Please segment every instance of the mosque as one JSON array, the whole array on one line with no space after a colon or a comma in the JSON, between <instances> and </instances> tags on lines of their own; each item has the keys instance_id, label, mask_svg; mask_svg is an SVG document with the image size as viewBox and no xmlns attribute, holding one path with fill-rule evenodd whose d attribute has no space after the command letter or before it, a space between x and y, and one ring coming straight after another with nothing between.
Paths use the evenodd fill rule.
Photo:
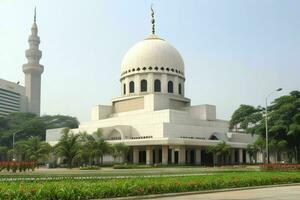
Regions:
<instances>
[{"instance_id":1,"label":"mosque","mask_svg":"<svg viewBox=\"0 0 300 200\"><path fill-rule=\"evenodd\" d=\"M120 78L121 96L112 100L111 105L98 105L91 108L91 120L80 124L78 129L73 129L72 132L76 133L85 131L89 133L93 133L98 129L102 130L104 138L111 144L118 143L123 143L131 148L127 159L129 162L137 164L142 163L151 165L156 163L165 164L191 164L204 165L218 162L218 157L207 151L207 147L216 145L221 141L225 141L231 148L230 154L226 159L226 163L246 163L250 161L248 153L245 150L248 144L255 141L256 137L246 134L233 132L229 132L229 121L221 120L216 118L216 106L207 104L191 106L191 100L185 96L185 67L183 59L179 52L170 44L156 34L154 14L152 9L151 19L152 29L151 34L128 50L123 59L121 66L121 74ZM61 135L62 129L52 129L47 131L46 136L46 141L53 145L57 143ZM112 157L108 155L103 160L107 162L112 162Z\"/></svg>"}]
</instances>

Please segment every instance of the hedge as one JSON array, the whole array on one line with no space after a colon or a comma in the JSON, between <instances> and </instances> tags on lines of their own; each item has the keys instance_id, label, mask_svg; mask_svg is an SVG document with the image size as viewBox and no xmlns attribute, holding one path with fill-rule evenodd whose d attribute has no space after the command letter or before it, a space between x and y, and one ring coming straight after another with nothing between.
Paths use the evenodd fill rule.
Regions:
<instances>
[{"instance_id":1,"label":"hedge","mask_svg":"<svg viewBox=\"0 0 300 200\"><path fill-rule=\"evenodd\" d=\"M260 168L263 171L300 171L300 164L263 164L265 165L261 165Z\"/></svg>"},{"instance_id":2,"label":"hedge","mask_svg":"<svg viewBox=\"0 0 300 200\"><path fill-rule=\"evenodd\" d=\"M35 162L27 162L9 161L0 161L0 172L3 171L7 171L7 172L11 171L15 173L18 171L21 172L29 171L30 170L34 171L37 166L37 163Z\"/></svg>"},{"instance_id":3,"label":"hedge","mask_svg":"<svg viewBox=\"0 0 300 200\"><path fill-rule=\"evenodd\" d=\"M117 179L103 180L93 180L79 181L69 180L50 182L31 182L27 183L23 182L19 183L8 183L0 182L0 199L11 200L28 200L32 199L37 200L57 200L62 199L75 200L118 197L142 195L179 192L206 190L252 186L267 185L289 183L300 183L300 173L294 172L249 172L245 173L237 172L235 173L229 173L201 176L177 177L169 177L149 178L145 179L141 178Z\"/></svg>"}]
</instances>

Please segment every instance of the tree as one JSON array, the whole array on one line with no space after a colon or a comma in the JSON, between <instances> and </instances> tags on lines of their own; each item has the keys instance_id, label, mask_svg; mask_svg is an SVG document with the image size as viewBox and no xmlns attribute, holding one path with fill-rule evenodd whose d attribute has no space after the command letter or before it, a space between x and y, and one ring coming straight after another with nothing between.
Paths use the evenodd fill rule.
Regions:
<instances>
[{"instance_id":1,"label":"tree","mask_svg":"<svg viewBox=\"0 0 300 200\"><path fill-rule=\"evenodd\" d=\"M286 150L287 150L287 141L282 139L276 139L272 138L269 142L269 147L270 153L271 151L274 155L276 159L277 162L278 159L278 155Z\"/></svg>"},{"instance_id":2,"label":"tree","mask_svg":"<svg viewBox=\"0 0 300 200\"><path fill-rule=\"evenodd\" d=\"M269 137L269 148L271 152L277 154L281 152L288 152L289 159L290 163L293 160L300 161L300 91L292 91L289 95L285 95L278 98L274 100L268 108L268 115ZM259 107L256 109L252 106L245 105L241 105L234 113L231 119L230 123L230 127L232 128L239 124L247 133L256 134L260 135L259 139L261 144L265 143L265 135L266 131L265 126L265 114L264 110ZM261 149L263 153L265 149Z\"/></svg>"},{"instance_id":3,"label":"tree","mask_svg":"<svg viewBox=\"0 0 300 200\"><path fill-rule=\"evenodd\" d=\"M262 115L261 111L262 111L261 107L256 108L252 106L242 104L233 114L231 118L229 127L232 131L234 128L237 132L238 129L241 129L246 130L251 129L252 126L257 123L262 119Z\"/></svg>"},{"instance_id":4,"label":"tree","mask_svg":"<svg viewBox=\"0 0 300 200\"><path fill-rule=\"evenodd\" d=\"M7 160L8 154L7 156L8 150L8 148L6 147L0 146L0 161L4 161Z\"/></svg>"},{"instance_id":5,"label":"tree","mask_svg":"<svg viewBox=\"0 0 300 200\"><path fill-rule=\"evenodd\" d=\"M91 166L94 163L99 163L99 158L102 165L103 161L103 157L105 153L107 153L111 152L111 149L109 144L105 141L103 137L102 131L103 130L99 129L97 131L92 133L93 134L89 134L86 132L79 133L80 136L79 139L81 146L80 154L80 158L83 163L87 163Z\"/></svg>"},{"instance_id":6,"label":"tree","mask_svg":"<svg viewBox=\"0 0 300 200\"><path fill-rule=\"evenodd\" d=\"M73 166L74 159L78 156L79 156L80 152L79 134L75 134L72 132L71 132L69 128L65 128L64 130L63 128L63 134L59 141L57 145L55 145L55 151L57 155L66 159L69 169L70 168L74 167Z\"/></svg>"},{"instance_id":7,"label":"tree","mask_svg":"<svg viewBox=\"0 0 300 200\"><path fill-rule=\"evenodd\" d=\"M86 132L83 132L79 133L79 142L81 145L79 156L81 162L86 163L88 163L90 167L91 166L95 158L96 146L96 142L94 137Z\"/></svg>"},{"instance_id":8,"label":"tree","mask_svg":"<svg viewBox=\"0 0 300 200\"><path fill-rule=\"evenodd\" d=\"M208 148L208 152L213 153L221 159L221 164L223 164L227 161L225 161L227 156L230 154L230 145L226 144L226 142L224 141L219 142L216 146L211 146Z\"/></svg>"},{"instance_id":9,"label":"tree","mask_svg":"<svg viewBox=\"0 0 300 200\"><path fill-rule=\"evenodd\" d=\"M249 155L250 159L250 163L254 162L253 161L253 159L256 164L257 162L257 158L256 156L258 151L259 153L259 146L256 144L248 144L246 150Z\"/></svg>"},{"instance_id":10,"label":"tree","mask_svg":"<svg viewBox=\"0 0 300 200\"><path fill-rule=\"evenodd\" d=\"M129 150L128 146L127 146L123 143L115 143L117 144L113 144L112 147L111 151L112 155L114 158L115 161L116 159L121 157L125 158L125 162L126 162L126 158Z\"/></svg>"},{"instance_id":11,"label":"tree","mask_svg":"<svg viewBox=\"0 0 300 200\"><path fill-rule=\"evenodd\" d=\"M40 141L42 140L38 137L36 136L33 137L33 136L28 139L29 140L23 141L23 148L25 152L25 159L26 161L43 162L47 160L48 159L51 148L50 144L44 141Z\"/></svg>"},{"instance_id":12,"label":"tree","mask_svg":"<svg viewBox=\"0 0 300 200\"><path fill-rule=\"evenodd\" d=\"M6 130L8 128L7 125L8 127L7 123L7 119L3 117L0 117L0 131Z\"/></svg>"},{"instance_id":13,"label":"tree","mask_svg":"<svg viewBox=\"0 0 300 200\"><path fill-rule=\"evenodd\" d=\"M60 115L48 116L42 116L40 117L30 113L12 113L4 117L0 117L0 145L8 147L8 148L12 148L12 139L14 132L19 132L15 136L16 141L25 140L32 136L37 136L41 138L41 140L45 140L46 130L53 128L61 128L65 127L72 128L77 128L79 123L77 119L73 117Z\"/></svg>"},{"instance_id":14,"label":"tree","mask_svg":"<svg viewBox=\"0 0 300 200\"><path fill-rule=\"evenodd\" d=\"M91 135L95 136L94 137L96 142L95 145L95 155L98 157L100 157L100 163L103 164L103 158L104 154L111 152L111 146L104 140L102 131L103 130L99 129Z\"/></svg>"},{"instance_id":15,"label":"tree","mask_svg":"<svg viewBox=\"0 0 300 200\"><path fill-rule=\"evenodd\" d=\"M78 128L79 123L77 119L77 118L69 116L59 115L54 115L52 116L48 115L44 115L46 116L41 116L41 120L46 124L47 129L52 129L65 127L73 129L74 128Z\"/></svg>"}]
</instances>

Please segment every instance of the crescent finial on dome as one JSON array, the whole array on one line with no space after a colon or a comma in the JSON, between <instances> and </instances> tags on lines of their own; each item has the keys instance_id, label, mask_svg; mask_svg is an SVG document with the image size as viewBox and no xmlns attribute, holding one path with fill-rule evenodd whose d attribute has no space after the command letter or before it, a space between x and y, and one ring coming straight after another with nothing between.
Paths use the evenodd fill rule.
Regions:
<instances>
[{"instance_id":1,"label":"crescent finial on dome","mask_svg":"<svg viewBox=\"0 0 300 200\"><path fill-rule=\"evenodd\" d=\"M152 20L151 18L152 28L152 34L155 34L155 20L154 15L153 4L151 4L151 14Z\"/></svg>"}]
</instances>

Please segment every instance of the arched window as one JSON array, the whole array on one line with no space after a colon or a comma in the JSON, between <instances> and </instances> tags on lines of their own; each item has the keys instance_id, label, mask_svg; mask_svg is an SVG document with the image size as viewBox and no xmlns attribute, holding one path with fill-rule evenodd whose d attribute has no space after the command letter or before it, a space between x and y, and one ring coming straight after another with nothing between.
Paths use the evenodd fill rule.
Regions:
<instances>
[{"instance_id":1,"label":"arched window","mask_svg":"<svg viewBox=\"0 0 300 200\"><path fill-rule=\"evenodd\" d=\"M168 83L168 93L173 93L173 83L174 82L170 81Z\"/></svg>"},{"instance_id":2,"label":"arched window","mask_svg":"<svg viewBox=\"0 0 300 200\"><path fill-rule=\"evenodd\" d=\"M182 93L182 86L180 82L178 86L178 92L180 96Z\"/></svg>"},{"instance_id":3,"label":"arched window","mask_svg":"<svg viewBox=\"0 0 300 200\"><path fill-rule=\"evenodd\" d=\"M216 135L211 135L209 139L210 140L219 140L218 137L214 136Z\"/></svg>"},{"instance_id":4,"label":"arched window","mask_svg":"<svg viewBox=\"0 0 300 200\"><path fill-rule=\"evenodd\" d=\"M125 96L126 92L126 84L123 84L123 93Z\"/></svg>"},{"instance_id":5,"label":"arched window","mask_svg":"<svg viewBox=\"0 0 300 200\"><path fill-rule=\"evenodd\" d=\"M145 79L141 80L141 92L147 92L147 80L143 80Z\"/></svg>"},{"instance_id":6,"label":"arched window","mask_svg":"<svg viewBox=\"0 0 300 200\"><path fill-rule=\"evenodd\" d=\"M134 93L134 82L132 80L129 84L129 91L130 93Z\"/></svg>"},{"instance_id":7,"label":"arched window","mask_svg":"<svg viewBox=\"0 0 300 200\"><path fill-rule=\"evenodd\" d=\"M154 92L161 92L161 81L157 79L154 81Z\"/></svg>"}]
</instances>

